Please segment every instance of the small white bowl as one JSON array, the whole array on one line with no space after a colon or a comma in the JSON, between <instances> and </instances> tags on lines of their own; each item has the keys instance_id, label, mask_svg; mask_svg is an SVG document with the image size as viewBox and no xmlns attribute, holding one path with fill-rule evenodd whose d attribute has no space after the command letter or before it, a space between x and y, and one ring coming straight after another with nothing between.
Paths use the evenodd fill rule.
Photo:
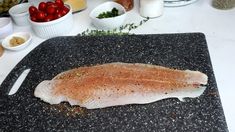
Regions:
<instances>
[{"instance_id":1,"label":"small white bowl","mask_svg":"<svg viewBox=\"0 0 235 132\"><path fill-rule=\"evenodd\" d=\"M60 18L52 21L46 22L35 22L33 21L28 18L31 25L31 27L37 36L41 37L46 39L58 36L64 35L70 31L72 31L71 30L73 26L73 21L72 10L71 6L67 5L65 5L69 8L69 12L67 14Z\"/></svg>"},{"instance_id":2,"label":"small white bowl","mask_svg":"<svg viewBox=\"0 0 235 132\"><path fill-rule=\"evenodd\" d=\"M6 49L10 50L15 51L21 50L25 48L31 43L32 37L30 33L26 32L17 32L19 33L14 33L6 37L2 42L2 46ZM25 42L24 43L17 46L12 47L11 45L10 47L10 40L14 37L20 37L25 39Z\"/></svg>"},{"instance_id":3,"label":"small white bowl","mask_svg":"<svg viewBox=\"0 0 235 132\"><path fill-rule=\"evenodd\" d=\"M114 29L120 27L124 23L126 16L126 12L125 8L121 5L115 2L106 2L98 6L94 9L91 12L89 16L91 17L92 21L93 24L96 28L105 30L110 29ZM97 18L99 14L103 13L104 12L110 11L114 8L116 8L119 12L121 15L115 17L99 19L100 18Z\"/></svg>"},{"instance_id":4,"label":"small white bowl","mask_svg":"<svg viewBox=\"0 0 235 132\"><path fill-rule=\"evenodd\" d=\"M29 25L28 19L29 15L29 14L28 10L31 5L28 3L22 3L17 5L16 5L11 8L10 7L9 13L15 23L20 26L25 26Z\"/></svg>"},{"instance_id":5,"label":"small white bowl","mask_svg":"<svg viewBox=\"0 0 235 132\"><path fill-rule=\"evenodd\" d=\"M2 17L1 19L0 17L0 40L5 38L7 36L13 33L13 27L11 19L6 17Z\"/></svg>"}]
</instances>

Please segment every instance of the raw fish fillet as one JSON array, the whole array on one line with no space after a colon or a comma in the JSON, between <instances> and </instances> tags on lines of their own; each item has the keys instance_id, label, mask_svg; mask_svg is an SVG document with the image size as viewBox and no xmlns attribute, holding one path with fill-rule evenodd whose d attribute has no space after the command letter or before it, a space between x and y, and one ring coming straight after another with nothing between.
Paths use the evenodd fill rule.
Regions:
<instances>
[{"instance_id":1,"label":"raw fish fillet","mask_svg":"<svg viewBox=\"0 0 235 132\"><path fill-rule=\"evenodd\" d=\"M151 103L162 99L171 98L178 98L181 100L186 97L194 98L200 96L205 90L208 78L205 74L198 71L182 70L177 70L155 65L134 63L123 63L118 62L112 63L87 67L81 67L63 72L54 77L52 80L46 80L40 83L36 88L34 92L35 96L50 104L58 104L62 102L68 102L72 105L77 105L91 109L101 108L120 105L133 104L142 104Z\"/></svg>"}]
</instances>

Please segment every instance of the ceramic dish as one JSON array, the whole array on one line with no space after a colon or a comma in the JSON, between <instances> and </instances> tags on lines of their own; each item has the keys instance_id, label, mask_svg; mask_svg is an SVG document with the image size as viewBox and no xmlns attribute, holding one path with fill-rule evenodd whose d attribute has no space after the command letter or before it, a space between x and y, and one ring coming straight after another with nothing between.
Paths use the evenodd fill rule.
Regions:
<instances>
[{"instance_id":1,"label":"ceramic dish","mask_svg":"<svg viewBox=\"0 0 235 132\"><path fill-rule=\"evenodd\" d=\"M19 33L14 33L5 38L2 42L2 46L6 49L10 50L15 51L21 50L25 48L31 43L32 37L30 33L26 32L17 32ZM24 39L25 41L25 42L17 46L12 47L10 44L10 40L14 37L20 37Z\"/></svg>"},{"instance_id":2,"label":"ceramic dish","mask_svg":"<svg viewBox=\"0 0 235 132\"><path fill-rule=\"evenodd\" d=\"M67 34L72 29L73 25L73 19L71 6L67 5L66 6L70 9L68 13L62 17L52 21L46 22L35 22L29 19L28 17L31 27L37 36L38 36L42 38L50 38Z\"/></svg>"},{"instance_id":3,"label":"ceramic dish","mask_svg":"<svg viewBox=\"0 0 235 132\"><path fill-rule=\"evenodd\" d=\"M29 14L28 10L31 5L28 3L23 3L16 5L11 8L10 7L9 13L11 17L16 24L20 26L24 26L29 25L29 21L28 20Z\"/></svg>"},{"instance_id":4,"label":"ceramic dish","mask_svg":"<svg viewBox=\"0 0 235 132\"><path fill-rule=\"evenodd\" d=\"M126 12L125 8L121 5L115 2L106 2L102 4L101 4L91 11L90 15L89 15L92 20L92 23L96 28L105 30L108 29L112 29L120 27L124 23L126 16ZM97 18L99 14L109 11L110 11L114 8L115 8L119 11L119 15L115 17L106 18L102 18L102 19Z\"/></svg>"}]
</instances>

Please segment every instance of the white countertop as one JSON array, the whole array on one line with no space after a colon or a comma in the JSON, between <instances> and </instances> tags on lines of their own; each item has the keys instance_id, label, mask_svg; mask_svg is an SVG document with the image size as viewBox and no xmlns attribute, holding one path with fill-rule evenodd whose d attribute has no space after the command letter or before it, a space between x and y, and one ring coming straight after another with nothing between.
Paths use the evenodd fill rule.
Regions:
<instances>
[{"instance_id":1,"label":"white countertop","mask_svg":"<svg viewBox=\"0 0 235 132\"><path fill-rule=\"evenodd\" d=\"M235 71L233 68L235 67L235 59L232 57L235 57L235 9L225 11L216 9L211 6L211 0L200 0L193 4L187 6L174 8L165 8L163 16L150 20L145 24L133 31L133 33L140 34L151 34L174 33L197 32L201 32L205 34L207 41L215 75L219 91L227 122L230 132L235 131L235 105L233 99L235 93L235 89L233 86ZM2 83L5 78L8 74L21 59L25 56L34 48L40 44L44 39L39 38L31 31L30 27L24 27L14 26L14 32L23 31L31 32L33 36L32 44L24 50L17 52L5 51L4 55L0 59L0 83ZM85 11L78 13L74 14L74 29L67 35L75 35L87 29L94 29L88 16L89 12L98 4L108 0L102 0L96 1L92 0L88 0L88 7ZM138 3L136 0L135 4L135 8L129 12L126 21L126 23L138 22L143 19L138 12Z\"/></svg>"}]
</instances>

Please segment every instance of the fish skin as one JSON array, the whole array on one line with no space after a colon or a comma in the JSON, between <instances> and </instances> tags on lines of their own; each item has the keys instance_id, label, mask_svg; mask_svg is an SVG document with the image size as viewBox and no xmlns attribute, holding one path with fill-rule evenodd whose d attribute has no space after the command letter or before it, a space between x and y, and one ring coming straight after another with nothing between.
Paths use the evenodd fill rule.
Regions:
<instances>
[{"instance_id":1,"label":"fish skin","mask_svg":"<svg viewBox=\"0 0 235 132\"><path fill-rule=\"evenodd\" d=\"M87 67L81 67L60 73L51 80L47 80L40 83L35 90L34 95L42 100L51 104L58 104L62 102L68 102L72 105L78 105L82 107L86 107L88 109L104 108L106 107L130 104L142 104L151 103L162 99L171 98L178 98L181 100L186 97L194 98L200 96L207 87L201 85L206 85L208 80L207 76L205 74L198 71L182 70L171 69L165 67L146 64L132 63L123 63L117 62L115 63L111 63Z\"/></svg>"}]
</instances>

